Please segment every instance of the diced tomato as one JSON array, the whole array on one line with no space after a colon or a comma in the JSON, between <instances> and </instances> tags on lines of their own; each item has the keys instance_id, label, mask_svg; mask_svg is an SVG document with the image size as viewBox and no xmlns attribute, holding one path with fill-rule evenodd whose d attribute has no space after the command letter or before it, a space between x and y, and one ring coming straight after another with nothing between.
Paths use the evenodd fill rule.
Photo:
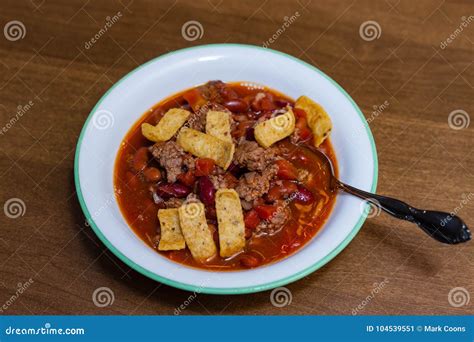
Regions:
<instances>
[{"instance_id":1,"label":"diced tomato","mask_svg":"<svg viewBox=\"0 0 474 342\"><path fill-rule=\"evenodd\" d=\"M276 185L270 188L267 195L268 200L273 201L274 201L278 200L295 192L299 189L298 188L296 184L288 180L282 180L280 185Z\"/></svg>"},{"instance_id":2,"label":"diced tomato","mask_svg":"<svg viewBox=\"0 0 474 342\"><path fill-rule=\"evenodd\" d=\"M199 177L202 176L207 176L211 174L213 172L215 164L214 160L213 160L209 158L198 158L195 163L196 170L195 171L195 175Z\"/></svg>"},{"instance_id":3,"label":"diced tomato","mask_svg":"<svg viewBox=\"0 0 474 342\"><path fill-rule=\"evenodd\" d=\"M270 188L267 194L267 196L268 200L273 201L275 201L281 198L282 196L281 192L280 191L278 186L274 186Z\"/></svg>"},{"instance_id":4,"label":"diced tomato","mask_svg":"<svg viewBox=\"0 0 474 342\"><path fill-rule=\"evenodd\" d=\"M238 183L238 180L233 174L229 173L225 173L223 177L225 181L229 188L234 188L236 187Z\"/></svg>"},{"instance_id":5,"label":"diced tomato","mask_svg":"<svg viewBox=\"0 0 474 342\"><path fill-rule=\"evenodd\" d=\"M277 209L277 207L272 205L260 205L255 207L255 210L260 218L264 220L268 220L269 219L273 216Z\"/></svg>"},{"instance_id":6,"label":"diced tomato","mask_svg":"<svg viewBox=\"0 0 474 342\"><path fill-rule=\"evenodd\" d=\"M312 134L311 130L307 127L304 127L299 129L298 134L301 141L307 141L311 139L312 138Z\"/></svg>"},{"instance_id":7,"label":"diced tomato","mask_svg":"<svg viewBox=\"0 0 474 342\"><path fill-rule=\"evenodd\" d=\"M178 180L183 184L190 187L193 185L196 179L196 178L195 174L191 171L187 171L187 172L179 174L177 177Z\"/></svg>"},{"instance_id":8,"label":"diced tomato","mask_svg":"<svg viewBox=\"0 0 474 342\"><path fill-rule=\"evenodd\" d=\"M261 221L259 216L256 210L253 209L245 213L244 218L245 227L249 229L255 229L260 222Z\"/></svg>"},{"instance_id":9,"label":"diced tomato","mask_svg":"<svg viewBox=\"0 0 474 342\"><path fill-rule=\"evenodd\" d=\"M281 179L292 180L296 180L297 178L297 170L295 166L286 160L282 159L283 160L278 160L274 163L276 163L278 168L277 177Z\"/></svg>"},{"instance_id":10,"label":"diced tomato","mask_svg":"<svg viewBox=\"0 0 474 342\"><path fill-rule=\"evenodd\" d=\"M297 119L295 126L296 131L299 138L299 141L306 141L310 139L312 135L312 133L307 124L307 121L305 117L301 117Z\"/></svg>"},{"instance_id":11,"label":"diced tomato","mask_svg":"<svg viewBox=\"0 0 474 342\"><path fill-rule=\"evenodd\" d=\"M187 101L194 111L198 110L198 109L204 105L205 105L206 101L199 90L199 89L195 88L190 90L183 94L183 98Z\"/></svg>"},{"instance_id":12,"label":"diced tomato","mask_svg":"<svg viewBox=\"0 0 474 342\"><path fill-rule=\"evenodd\" d=\"M301 129L306 127L307 129L307 119L304 117L298 117L295 124L295 128Z\"/></svg>"},{"instance_id":13,"label":"diced tomato","mask_svg":"<svg viewBox=\"0 0 474 342\"><path fill-rule=\"evenodd\" d=\"M297 108L293 108L293 112L294 114L297 119L300 118L305 118L306 120L307 115L305 111L303 109Z\"/></svg>"},{"instance_id":14,"label":"diced tomato","mask_svg":"<svg viewBox=\"0 0 474 342\"><path fill-rule=\"evenodd\" d=\"M272 111L277 108L277 107L274 102L274 98L272 94L264 92L265 93L260 93L252 100L251 105L252 109L257 112L262 111Z\"/></svg>"}]
</instances>

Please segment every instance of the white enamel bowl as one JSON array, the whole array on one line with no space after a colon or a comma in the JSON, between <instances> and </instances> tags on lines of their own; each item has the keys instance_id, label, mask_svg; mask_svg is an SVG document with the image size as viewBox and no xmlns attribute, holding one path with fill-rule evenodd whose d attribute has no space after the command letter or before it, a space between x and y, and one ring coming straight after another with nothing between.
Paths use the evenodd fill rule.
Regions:
<instances>
[{"instance_id":1,"label":"white enamel bowl","mask_svg":"<svg viewBox=\"0 0 474 342\"><path fill-rule=\"evenodd\" d=\"M294 98L305 94L323 105L332 118L333 128L331 137L338 161L341 181L374 193L377 181L377 156L372 134L360 110L347 93L329 77L314 67L294 57L275 51L254 46L231 44L221 44L194 47L173 52L156 58L135 69L119 81L101 98L85 122L77 146L75 162L75 182L80 203L90 225L101 240L117 257L134 269L155 280L184 290L218 294L237 294L261 291L284 285L299 279L323 266L345 248L358 232L366 217L360 200L339 193L334 209L319 234L296 253L287 258L269 265L250 270L229 272L210 272L180 265L162 256L148 246L130 229L120 211L114 196L113 174L116 154L126 133L145 111L161 100L175 93L210 80L237 81L247 81L268 86Z\"/></svg>"}]
</instances>

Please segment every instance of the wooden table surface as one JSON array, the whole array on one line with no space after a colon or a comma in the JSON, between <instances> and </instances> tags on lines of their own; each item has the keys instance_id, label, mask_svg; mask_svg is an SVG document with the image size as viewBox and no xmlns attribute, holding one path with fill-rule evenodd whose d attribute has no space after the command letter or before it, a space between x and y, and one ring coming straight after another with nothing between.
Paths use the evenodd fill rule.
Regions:
<instances>
[{"instance_id":1,"label":"wooden table surface","mask_svg":"<svg viewBox=\"0 0 474 342\"><path fill-rule=\"evenodd\" d=\"M230 42L260 45L277 35L269 47L298 57L316 66L331 76L353 97L368 119L376 141L379 161L379 192L401 198L416 206L456 212L474 227L474 184L473 123L469 127L470 116L474 115L474 69L473 65L474 19L472 1L313 1L224 1L220 0L198 1L80 1L2 0L0 7L0 24L5 29L0 42L0 201L4 209L0 216L0 312L6 314L171 314L185 302L185 314L473 314L474 293L474 245L445 246L431 239L414 226L383 214L367 220L360 232L344 251L322 269L287 287L293 299L283 307L272 306L269 292L238 296L195 295L154 282L131 269L112 254L86 225L77 200L73 178L73 159L79 133L91 109L105 91L125 74L141 64L166 52L201 44ZM102 287L110 288L115 301L99 308L92 299L94 291ZM198 21L202 27L202 36L184 38L181 32L183 25L191 20ZM281 33L276 33L293 15L297 18ZM102 34L98 34L107 22L116 21ZM86 46L97 33L100 39Z\"/></svg>"}]
</instances>

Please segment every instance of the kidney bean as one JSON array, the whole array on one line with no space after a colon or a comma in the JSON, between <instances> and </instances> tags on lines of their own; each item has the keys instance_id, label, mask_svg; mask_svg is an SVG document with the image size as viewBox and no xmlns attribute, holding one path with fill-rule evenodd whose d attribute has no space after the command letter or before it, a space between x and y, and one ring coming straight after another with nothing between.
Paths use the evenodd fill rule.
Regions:
<instances>
[{"instance_id":1,"label":"kidney bean","mask_svg":"<svg viewBox=\"0 0 474 342\"><path fill-rule=\"evenodd\" d=\"M149 167L144 169L143 174L145 178L148 182L158 182L161 178L161 174L160 170L154 167Z\"/></svg>"},{"instance_id":2,"label":"kidney bean","mask_svg":"<svg viewBox=\"0 0 474 342\"><path fill-rule=\"evenodd\" d=\"M198 185L198 193L200 198L203 203L207 206L213 205L215 201L215 190L213 185L209 177L205 176L199 178Z\"/></svg>"},{"instance_id":3,"label":"kidney bean","mask_svg":"<svg viewBox=\"0 0 474 342\"><path fill-rule=\"evenodd\" d=\"M155 125L160 121L161 117L165 114L166 110L162 107L159 107L155 108L150 116L150 124Z\"/></svg>"},{"instance_id":4,"label":"kidney bean","mask_svg":"<svg viewBox=\"0 0 474 342\"><path fill-rule=\"evenodd\" d=\"M133 159L133 166L134 170L138 172L143 170L147 165L148 161L148 154L149 152L147 147L141 147L136 151L134 156Z\"/></svg>"},{"instance_id":5,"label":"kidney bean","mask_svg":"<svg viewBox=\"0 0 474 342\"><path fill-rule=\"evenodd\" d=\"M240 261L241 265L247 268L252 268L257 267L260 263L259 259L256 257L252 255L248 254L243 254L242 256L241 254Z\"/></svg>"},{"instance_id":6,"label":"kidney bean","mask_svg":"<svg viewBox=\"0 0 474 342\"><path fill-rule=\"evenodd\" d=\"M310 204L314 202L314 196L312 192L303 186L302 185L298 185L298 190L292 195L297 203L304 204Z\"/></svg>"},{"instance_id":7,"label":"kidney bean","mask_svg":"<svg viewBox=\"0 0 474 342\"><path fill-rule=\"evenodd\" d=\"M214 206L209 206L205 208L207 209L206 210L205 214L207 219L211 220L215 220L217 217L216 210Z\"/></svg>"},{"instance_id":8,"label":"kidney bean","mask_svg":"<svg viewBox=\"0 0 474 342\"><path fill-rule=\"evenodd\" d=\"M192 190L188 187L184 185L177 183L169 184L171 183L162 183L157 186L157 194L166 199L173 197L182 198L186 197L191 191Z\"/></svg>"},{"instance_id":9,"label":"kidney bean","mask_svg":"<svg viewBox=\"0 0 474 342\"><path fill-rule=\"evenodd\" d=\"M225 87L220 90L220 93L224 99L229 100L235 99L238 98L238 94L231 88L227 87Z\"/></svg>"},{"instance_id":10,"label":"kidney bean","mask_svg":"<svg viewBox=\"0 0 474 342\"><path fill-rule=\"evenodd\" d=\"M233 112L240 113L245 112L248 110L249 106L244 100L240 99L233 99L231 100L225 101L223 104L226 108Z\"/></svg>"},{"instance_id":11,"label":"kidney bean","mask_svg":"<svg viewBox=\"0 0 474 342\"><path fill-rule=\"evenodd\" d=\"M152 188L150 189L152 196L152 198L155 204L157 204L160 209L162 209L166 207L164 199L160 196L158 194L154 188Z\"/></svg>"},{"instance_id":12,"label":"kidney bean","mask_svg":"<svg viewBox=\"0 0 474 342\"><path fill-rule=\"evenodd\" d=\"M275 105L281 108L290 105L290 102L286 101L288 100L280 99L281 98L274 100Z\"/></svg>"},{"instance_id":13,"label":"kidney bean","mask_svg":"<svg viewBox=\"0 0 474 342\"><path fill-rule=\"evenodd\" d=\"M246 171L243 169L237 164L233 162L232 162L227 170L229 172L236 177L238 177L244 173Z\"/></svg>"},{"instance_id":14,"label":"kidney bean","mask_svg":"<svg viewBox=\"0 0 474 342\"><path fill-rule=\"evenodd\" d=\"M252 121L240 121L242 122L238 122L238 123L231 133L234 138L239 138L245 135L246 135L247 131L248 128L253 126L254 122Z\"/></svg>"}]
</instances>

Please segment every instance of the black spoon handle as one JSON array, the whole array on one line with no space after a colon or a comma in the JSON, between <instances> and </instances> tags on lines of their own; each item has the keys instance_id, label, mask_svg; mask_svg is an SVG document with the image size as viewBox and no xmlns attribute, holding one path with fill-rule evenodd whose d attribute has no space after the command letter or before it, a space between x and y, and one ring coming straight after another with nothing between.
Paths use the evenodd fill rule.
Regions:
<instances>
[{"instance_id":1,"label":"black spoon handle","mask_svg":"<svg viewBox=\"0 0 474 342\"><path fill-rule=\"evenodd\" d=\"M366 192L343 183L337 180L335 186L340 189L363 199L371 203L394 217L412 222L416 224L429 235L440 242L450 244L457 244L471 240L471 234L468 228L465 224L458 216L446 212L422 210L412 207L406 203L396 199Z\"/></svg>"}]
</instances>

